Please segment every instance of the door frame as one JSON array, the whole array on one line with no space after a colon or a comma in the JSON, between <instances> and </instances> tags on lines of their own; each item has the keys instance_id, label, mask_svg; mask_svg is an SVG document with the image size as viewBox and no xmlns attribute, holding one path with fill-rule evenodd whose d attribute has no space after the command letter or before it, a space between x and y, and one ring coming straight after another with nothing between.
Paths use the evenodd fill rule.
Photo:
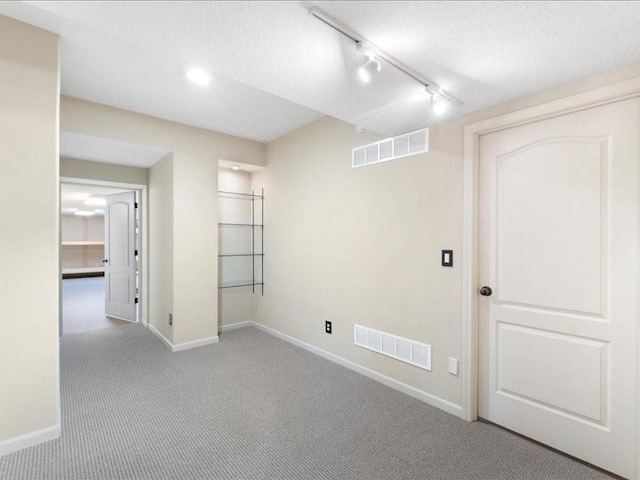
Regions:
<instances>
[{"instance_id":1,"label":"door frame","mask_svg":"<svg viewBox=\"0 0 640 480\"><path fill-rule=\"evenodd\" d=\"M463 291L462 300L462 417L470 422L478 419L478 367L479 363L478 350L478 249L478 186L479 140L480 136L490 133L562 115L640 96L640 77L632 79L563 98L513 112L472 123L464 126L464 180L462 270ZM640 368L638 368L637 389L638 407L637 442L640 443ZM640 365L640 324L637 341L638 349L638 365ZM640 478L640 455L638 455L637 478ZM640 279L640 263L636 268ZM640 302L639 290L637 302Z\"/></svg>"},{"instance_id":2,"label":"door frame","mask_svg":"<svg viewBox=\"0 0 640 480\"><path fill-rule=\"evenodd\" d=\"M138 292L139 304L139 311L137 315L137 319L146 329L148 326L148 311L149 313L148 284L149 279L148 272L148 199L148 189L147 185L136 184L69 177L60 177L60 184L70 184L94 186L118 188L131 190L137 193L136 200L140 202L139 215L139 226L140 234L137 239L137 243L136 247L139 251L139 271L140 279ZM62 311L59 315L60 332L64 333L62 330ZM60 282L62 282L62 268L60 261L59 274ZM60 305L62 305L62 287L61 285L59 290L60 300Z\"/></svg>"}]
</instances>

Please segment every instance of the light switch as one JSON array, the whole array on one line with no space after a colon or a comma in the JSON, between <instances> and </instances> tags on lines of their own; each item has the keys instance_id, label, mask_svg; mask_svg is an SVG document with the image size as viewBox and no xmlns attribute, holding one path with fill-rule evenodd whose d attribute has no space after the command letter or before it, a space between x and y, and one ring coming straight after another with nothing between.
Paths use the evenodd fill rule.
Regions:
<instances>
[{"instance_id":1,"label":"light switch","mask_svg":"<svg viewBox=\"0 0 640 480\"><path fill-rule=\"evenodd\" d=\"M449 373L453 375L458 376L459 372L459 360L455 358L451 357L448 357L448 369Z\"/></svg>"},{"instance_id":2,"label":"light switch","mask_svg":"<svg viewBox=\"0 0 640 480\"><path fill-rule=\"evenodd\" d=\"M442 250L442 266L447 267L452 267L453 265L453 251L451 250Z\"/></svg>"}]
</instances>

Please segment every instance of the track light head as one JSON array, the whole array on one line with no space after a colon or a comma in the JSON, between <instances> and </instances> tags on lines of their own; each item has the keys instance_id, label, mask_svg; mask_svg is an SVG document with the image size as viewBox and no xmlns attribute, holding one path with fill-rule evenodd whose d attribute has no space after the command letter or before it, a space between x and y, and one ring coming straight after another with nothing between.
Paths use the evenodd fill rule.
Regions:
<instances>
[{"instance_id":1,"label":"track light head","mask_svg":"<svg viewBox=\"0 0 640 480\"><path fill-rule=\"evenodd\" d=\"M443 99L439 99L434 102L433 106L433 110L434 114L439 115L441 115L445 113L448 109L448 102Z\"/></svg>"},{"instance_id":2,"label":"track light head","mask_svg":"<svg viewBox=\"0 0 640 480\"><path fill-rule=\"evenodd\" d=\"M442 97L433 95L431 100L432 110L435 115L441 115L445 113L448 109L449 105L448 101Z\"/></svg>"},{"instance_id":3,"label":"track light head","mask_svg":"<svg viewBox=\"0 0 640 480\"><path fill-rule=\"evenodd\" d=\"M381 71L381 65L379 61L374 58L369 58L367 62L363 66L359 68L358 73L361 80L365 83L369 83L374 76Z\"/></svg>"},{"instance_id":4,"label":"track light head","mask_svg":"<svg viewBox=\"0 0 640 480\"><path fill-rule=\"evenodd\" d=\"M425 85L425 92L431 96L430 102L432 111L436 115L442 115L448 110L450 101L440 93L440 91L433 90L429 85Z\"/></svg>"}]
</instances>

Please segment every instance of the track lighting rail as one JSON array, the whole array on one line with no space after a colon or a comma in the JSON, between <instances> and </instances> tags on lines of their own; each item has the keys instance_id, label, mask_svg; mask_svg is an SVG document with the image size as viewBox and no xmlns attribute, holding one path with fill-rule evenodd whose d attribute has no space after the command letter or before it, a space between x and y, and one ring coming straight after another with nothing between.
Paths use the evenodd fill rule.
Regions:
<instances>
[{"instance_id":1,"label":"track lighting rail","mask_svg":"<svg viewBox=\"0 0 640 480\"><path fill-rule=\"evenodd\" d=\"M398 60L394 57L376 46L342 23L314 5L308 10L310 14L341 34L356 43L356 48L365 55L383 60L416 81L423 85L428 93L432 95L437 95L454 104L461 105L461 101L429 79L414 70Z\"/></svg>"}]
</instances>

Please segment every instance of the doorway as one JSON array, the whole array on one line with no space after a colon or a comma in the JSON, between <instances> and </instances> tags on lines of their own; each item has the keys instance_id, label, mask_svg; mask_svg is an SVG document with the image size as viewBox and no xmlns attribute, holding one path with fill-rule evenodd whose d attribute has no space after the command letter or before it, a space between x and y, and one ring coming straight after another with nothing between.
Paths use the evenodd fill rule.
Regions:
<instances>
[{"instance_id":1,"label":"doorway","mask_svg":"<svg viewBox=\"0 0 640 480\"><path fill-rule=\"evenodd\" d=\"M142 317L140 298L142 288L140 262L142 225L140 211L141 191L133 186L79 182L74 180L61 182L60 256L61 260L61 300L60 333L72 333L124 325L139 321Z\"/></svg>"}]
</instances>

